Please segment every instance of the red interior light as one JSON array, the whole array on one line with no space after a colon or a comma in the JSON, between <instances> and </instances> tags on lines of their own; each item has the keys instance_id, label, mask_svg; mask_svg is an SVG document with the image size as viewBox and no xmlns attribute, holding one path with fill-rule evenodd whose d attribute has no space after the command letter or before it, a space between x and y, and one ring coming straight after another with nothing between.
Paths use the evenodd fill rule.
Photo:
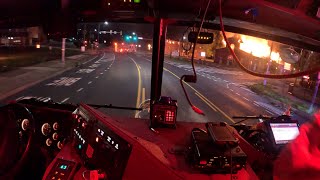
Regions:
<instances>
[{"instance_id":1,"label":"red interior light","mask_svg":"<svg viewBox=\"0 0 320 180\"><path fill-rule=\"evenodd\" d=\"M169 122L173 122L175 118L175 112L173 111L167 110L166 112L166 116L165 120Z\"/></svg>"}]
</instances>

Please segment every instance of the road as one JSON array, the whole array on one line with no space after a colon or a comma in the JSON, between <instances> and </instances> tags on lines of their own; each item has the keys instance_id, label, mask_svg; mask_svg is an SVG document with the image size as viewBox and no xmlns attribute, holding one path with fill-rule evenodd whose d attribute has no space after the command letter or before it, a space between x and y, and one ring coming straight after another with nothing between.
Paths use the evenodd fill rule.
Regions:
<instances>
[{"instance_id":1,"label":"road","mask_svg":"<svg viewBox=\"0 0 320 180\"><path fill-rule=\"evenodd\" d=\"M78 103L83 102L91 104L112 104L116 106L120 106L137 107L145 100L150 98L151 70L151 61L150 57L144 54L122 54L109 52L105 52L97 57L87 62L81 66L65 72L57 76L44 81L32 87L10 97L3 101L34 97L44 101L50 99L57 102L66 103ZM224 121L228 123L236 122L230 117L235 116L258 115L269 115L273 116L282 114L283 110L280 110L268 104L267 100L252 92L243 85L245 74L239 71L231 71L215 68L209 68L202 66L197 66L198 80L197 84L186 84L185 86L191 100L194 104L205 112L204 116L195 113L188 104L179 83L179 77L185 74L192 74L191 65L186 63L165 60L162 90L162 95L169 96L178 101L178 121L208 122L211 121ZM135 117L136 111L121 110L101 109L104 112L113 116Z\"/></svg>"}]
</instances>

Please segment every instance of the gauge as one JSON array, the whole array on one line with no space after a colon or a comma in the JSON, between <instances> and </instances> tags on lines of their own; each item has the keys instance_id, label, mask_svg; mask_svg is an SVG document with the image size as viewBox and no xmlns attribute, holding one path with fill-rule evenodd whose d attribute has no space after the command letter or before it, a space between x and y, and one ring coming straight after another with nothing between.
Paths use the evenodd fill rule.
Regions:
<instances>
[{"instance_id":1,"label":"gauge","mask_svg":"<svg viewBox=\"0 0 320 180\"><path fill-rule=\"evenodd\" d=\"M53 140L58 140L59 136L58 133L55 132L55 134L54 132L52 136Z\"/></svg>"},{"instance_id":2,"label":"gauge","mask_svg":"<svg viewBox=\"0 0 320 180\"><path fill-rule=\"evenodd\" d=\"M53 128L54 130L58 130L59 126L58 122L56 122L53 124Z\"/></svg>"},{"instance_id":3,"label":"gauge","mask_svg":"<svg viewBox=\"0 0 320 180\"><path fill-rule=\"evenodd\" d=\"M51 131L51 127L50 124L46 123L44 123L41 128L41 131L44 136L48 136L49 135Z\"/></svg>"},{"instance_id":4,"label":"gauge","mask_svg":"<svg viewBox=\"0 0 320 180\"><path fill-rule=\"evenodd\" d=\"M21 122L21 126L22 130L26 131L29 127L30 123L28 119L23 119L22 124Z\"/></svg>"},{"instance_id":5,"label":"gauge","mask_svg":"<svg viewBox=\"0 0 320 180\"><path fill-rule=\"evenodd\" d=\"M46 141L46 145L49 146L51 146L52 145L52 141L49 137Z\"/></svg>"},{"instance_id":6,"label":"gauge","mask_svg":"<svg viewBox=\"0 0 320 180\"><path fill-rule=\"evenodd\" d=\"M58 149L62 149L63 145L59 140L57 143L57 147Z\"/></svg>"}]
</instances>

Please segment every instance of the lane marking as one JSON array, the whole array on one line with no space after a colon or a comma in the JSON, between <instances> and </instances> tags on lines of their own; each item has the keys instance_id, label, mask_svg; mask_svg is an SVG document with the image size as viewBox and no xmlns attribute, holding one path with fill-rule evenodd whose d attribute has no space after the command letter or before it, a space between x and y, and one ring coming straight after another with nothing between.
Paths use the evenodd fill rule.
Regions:
<instances>
[{"instance_id":1,"label":"lane marking","mask_svg":"<svg viewBox=\"0 0 320 180\"><path fill-rule=\"evenodd\" d=\"M224 80L223 81L228 83L230 81Z\"/></svg>"},{"instance_id":2,"label":"lane marking","mask_svg":"<svg viewBox=\"0 0 320 180\"><path fill-rule=\"evenodd\" d=\"M196 95L204 102L212 109L217 112L217 110L208 102L201 96L197 93L194 94Z\"/></svg>"},{"instance_id":3,"label":"lane marking","mask_svg":"<svg viewBox=\"0 0 320 180\"><path fill-rule=\"evenodd\" d=\"M139 67L139 66L135 61L133 58L129 57L134 63L136 66L138 73L138 84L137 93L136 108L139 108L140 103L141 87L141 73ZM137 118L139 111L136 111L135 116L135 118Z\"/></svg>"},{"instance_id":4,"label":"lane marking","mask_svg":"<svg viewBox=\"0 0 320 180\"><path fill-rule=\"evenodd\" d=\"M93 81L89 81L88 84L91 84L92 82Z\"/></svg>"},{"instance_id":5,"label":"lane marking","mask_svg":"<svg viewBox=\"0 0 320 180\"><path fill-rule=\"evenodd\" d=\"M103 75L103 73L101 73L99 74Z\"/></svg>"},{"instance_id":6,"label":"lane marking","mask_svg":"<svg viewBox=\"0 0 320 180\"><path fill-rule=\"evenodd\" d=\"M242 98L248 101L251 101L245 97Z\"/></svg>"},{"instance_id":7,"label":"lane marking","mask_svg":"<svg viewBox=\"0 0 320 180\"><path fill-rule=\"evenodd\" d=\"M83 90L83 88L81 88L76 91L79 92Z\"/></svg>"},{"instance_id":8,"label":"lane marking","mask_svg":"<svg viewBox=\"0 0 320 180\"><path fill-rule=\"evenodd\" d=\"M60 77L62 78L53 81L53 82L46 84L46 86L70 86L82 78L66 77Z\"/></svg>"},{"instance_id":9,"label":"lane marking","mask_svg":"<svg viewBox=\"0 0 320 180\"><path fill-rule=\"evenodd\" d=\"M108 70L103 70L106 72Z\"/></svg>"},{"instance_id":10,"label":"lane marking","mask_svg":"<svg viewBox=\"0 0 320 180\"><path fill-rule=\"evenodd\" d=\"M86 64L94 59L98 57L99 56L95 56L95 57L81 64ZM104 58L104 53L103 56Z\"/></svg>"},{"instance_id":11,"label":"lane marking","mask_svg":"<svg viewBox=\"0 0 320 180\"><path fill-rule=\"evenodd\" d=\"M229 90L233 92L235 90L231 89Z\"/></svg>"},{"instance_id":12,"label":"lane marking","mask_svg":"<svg viewBox=\"0 0 320 180\"><path fill-rule=\"evenodd\" d=\"M275 114L267 110L265 111L268 112L270 114L275 115Z\"/></svg>"},{"instance_id":13,"label":"lane marking","mask_svg":"<svg viewBox=\"0 0 320 180\"><path fill-rule=\"evenodd\" d=\"M23 99L25 97L23 96L20 97L16 99L17 101Z\"/></svg>"},{"instance_id":14,"label":"lane marking","mask_svg":"<svg viewBox=\"0 0 320 180\"><path fill-rule=\"evenodd\" d=\"M90 73L96 69L80 69L75 73Z\"/></svg>"},{"instance_id":15,"label":"lane marking","mask_svg":"<svg viewBox=\"0 0 320 180\"><path fill-rule=\"evenodd\" d=\"M214 107L223 115L229 120L234 123L236 122L223 111L213 103L209 100L207 101L211 103L210 104ZM198 93L198 94L203 96L204 97L199 91L194 88L189 84L183 81L183 83L184 83L188 86L193 90ZM168 72L177 78L180 79L180 77L179 77L175 74L169 70L165 68L163 69Z\"/></svg>"},{"instance_id":16,"label":"lane marking","mask_svg":"<svg viewBox=\"0 0 320 180\"><path fill-rule=\"evenodd\" d=\"M260 107L258 104L254 103L253 103L255 106Z\"/></svg>"},{"instance_id":17,"label":"lane marking","mask_svg":"<svg viewBox=\"0 0 320 180\"><path fill-rule=\"evenodd\" d=\"M96 79L100 77L98 76L95 77Z\"/></svg>"},{"instance_id":18,"label":"lane marking","mask_svg":"<svg viewBox=\"0 0 320 180\"><path fill-rule=\"evenodd\" d=\"M234 93L236 94L240 96L240 94L238 93Z\"/></svg>"},{"instance_id":19,"label":"lane marking","mask_svg":"<svg viewBox=\"0 0 320 180\"><path fill-rule=\"evenodd\" d=\"M59 103L63 103L69 100L69 96L68 98L66 98Z\"/></svg>"}]
</instances>

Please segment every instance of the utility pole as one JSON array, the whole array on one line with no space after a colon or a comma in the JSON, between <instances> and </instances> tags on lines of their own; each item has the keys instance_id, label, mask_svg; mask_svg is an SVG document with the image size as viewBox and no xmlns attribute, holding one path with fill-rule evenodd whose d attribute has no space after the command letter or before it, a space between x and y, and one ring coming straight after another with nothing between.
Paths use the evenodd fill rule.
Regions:
<instances>
[{"instance_id":1,"label":"utility pole","mask_svg":"<svg viewBox=\"0 0 320 180\"><path fill-rule=\"evenodd\" d=\"M65 61L65 48L66 38L62 38L62 50L61 48L62 52L62 55L61 60L64 65Z\"/></svg>"},{"instance_id":2,"label":"utility pole","mask_svg":"<svg viewBox=\"0 0 320 180\"><path fill-rule=\"evenodd\" d=\"M269 58L268 60L266 73L267 75L270 74L270 70L269 72L271 60L271 55L273 47L273 41L271 44ZM267 79L264 79L263 84L265 87L267 83Z\"/></svg>"}]
</instances>

